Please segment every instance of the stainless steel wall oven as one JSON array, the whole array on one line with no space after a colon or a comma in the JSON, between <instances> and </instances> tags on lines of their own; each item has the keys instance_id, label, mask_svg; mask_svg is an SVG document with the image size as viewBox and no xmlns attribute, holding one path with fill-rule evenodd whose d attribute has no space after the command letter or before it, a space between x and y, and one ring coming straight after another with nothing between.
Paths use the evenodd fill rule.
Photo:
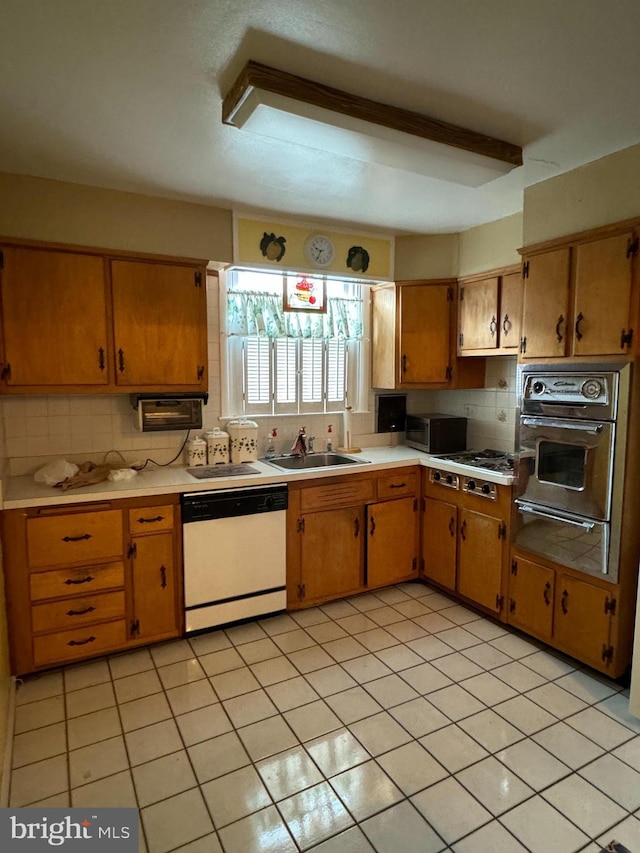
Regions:
<instances>
[{"instance_id":1,"label":"stainless steel wall oven","mask_svg":"<svg viewBox=\"0 0 640 853\"><path fill-rule=\"evenodd\" d=\"M519 390L517 516L515 545L524 551L546 557L554 562L617 582L618 575L630 380L630 364L579 364L524 364L519 371Z\"/></svg>"}]
</instances>

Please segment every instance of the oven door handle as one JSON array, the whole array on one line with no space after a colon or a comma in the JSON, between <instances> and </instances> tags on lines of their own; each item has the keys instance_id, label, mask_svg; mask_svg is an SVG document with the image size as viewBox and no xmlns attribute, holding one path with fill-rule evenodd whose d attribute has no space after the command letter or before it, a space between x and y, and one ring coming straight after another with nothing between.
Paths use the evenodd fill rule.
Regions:
<instances>
[{"instance_id":1,"label":"oven door handle","mask_svg":"<svg viewBox=\"0 0 640 853\"><path fill-rule=\"evenodd\" d=\"M581 528L587 531L592 531L595 527L595 523L591 522L573 520L562 516L536 509L527 504L522 504L517 501L518 507L518 512L525 514L529 514L537 517L562 523Z\"/></svg>"},{"instance_id":2,"label":"oven door handle","mask_svg":"<svg viewBox=\"0 0 640 853\"><path fill-rule=\"evenodd\" d=\"M521 419L522 426L539 428L542 427L574 430L589 433L600 434L603 430L603 424L599 423L593 423L575 422L564 420L549 418L533 418L525 417Z\"/></svg>"}]
</instances>

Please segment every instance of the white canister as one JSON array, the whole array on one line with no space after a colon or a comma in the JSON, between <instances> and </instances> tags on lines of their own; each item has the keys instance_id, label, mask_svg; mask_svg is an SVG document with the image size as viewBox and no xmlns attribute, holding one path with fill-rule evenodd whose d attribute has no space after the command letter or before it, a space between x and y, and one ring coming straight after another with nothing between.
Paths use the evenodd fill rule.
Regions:
<instances>
[{"instance_id":1,"label":"white canister","mask_svg":"<svg viewBox=\"0 0 640 853\"><path fill-rule=\"evenodd\" d=\"M241 417L240 419L229 421L226 426L229 435L230 443L230 452L231 462L235 463L250 462L257 461L258 455L258 426L256 422Z\"/></svg>"},{"instance_id":2,"label":"white canister","mask_svg":"<svg viewBox=\"0 0 640 853\"><path fill-rule=\"evenodd\" d=\"M229 434L217 428L205 433L204 437L207 444L207 457L209 466L221 463L228 463L230 458L229 453Z\"/></svg>"},{"instance_id":3,"label":"white canister","mask_svg":"<svg viewBox=\"0 0 640 853\"><path fill-rule=\"evenodd\" d=\"M189 439L186 445L186 457L188 467L194 467L205 466L207 463L207 442L203 439L199 437L194 437Z\"/></svg>"}]
</instances>

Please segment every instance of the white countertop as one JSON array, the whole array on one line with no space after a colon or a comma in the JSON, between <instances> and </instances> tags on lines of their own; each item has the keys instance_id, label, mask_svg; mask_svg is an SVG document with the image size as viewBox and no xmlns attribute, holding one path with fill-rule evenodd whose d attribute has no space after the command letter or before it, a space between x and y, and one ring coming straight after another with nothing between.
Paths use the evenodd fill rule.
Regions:
<instances>
[{"instance_id":1,"label":"white countertop","mask_svg":"<svg viewBox=\"0 0 640 853\"><path fill-rule=\"evenodd\" d=\"M464 475L473 475L482 480L507 485L513 482L513 476L449 462L405 446L364 448L360 454L349 454L367 463L283 472L264 462L250 462L250 466L260 473L222 478L198 479L188 473L186 467L176 466L162 468L154 466L146 469L130 480L115 482L110 481L67 491L35 483L32 476L9 477L3 480L3 510L54 505L67 505L95 501L233 488L274 483L283 483L352 474L361 471L377 471L412 465L421 465Z\"/></svg>"}]
</instances>

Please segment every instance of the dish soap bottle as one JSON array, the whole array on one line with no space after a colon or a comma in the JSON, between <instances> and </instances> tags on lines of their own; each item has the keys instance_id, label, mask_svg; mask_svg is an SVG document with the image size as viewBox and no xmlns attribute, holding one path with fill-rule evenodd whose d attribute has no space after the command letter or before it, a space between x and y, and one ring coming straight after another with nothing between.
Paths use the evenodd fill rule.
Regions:
<instances>
[{"instance_id":1,"label":"dish soap bottle","mask_svg":"<svg viewBox=\"0 0 640 853\"><path fill-rule=\"evenodd\" d=\"M326 451L330 453L333 452L333 433L332 424L329 424L327 431Z\"/></svg>"},{"instance_id":2,"label":"dish soap bottle","mask_svg":"<svg viewBox=\"0 0 640 853\"><path fill-rule=\"evenodd\" d=\"M269 459L275 457L276 455L274 440L277 436L277 429L273 428L269 434L269 443L265 452L265 458Z\"/></svg>"}]
</instances>

